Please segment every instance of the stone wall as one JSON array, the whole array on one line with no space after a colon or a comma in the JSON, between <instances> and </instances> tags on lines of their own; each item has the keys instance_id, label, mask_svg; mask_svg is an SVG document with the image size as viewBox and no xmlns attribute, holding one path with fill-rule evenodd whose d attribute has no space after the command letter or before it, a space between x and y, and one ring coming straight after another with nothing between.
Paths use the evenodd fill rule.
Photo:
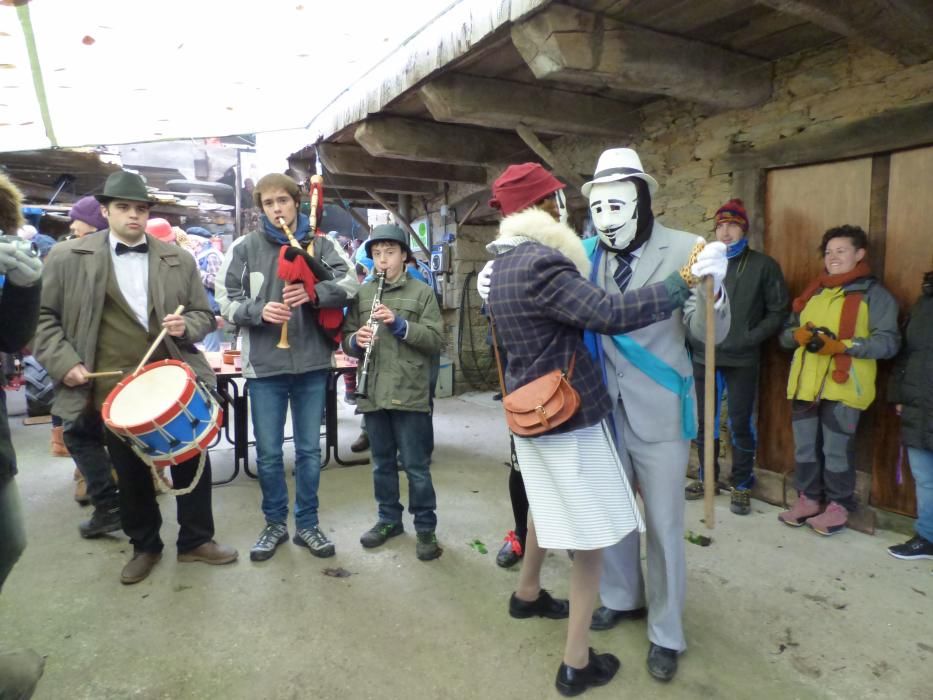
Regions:
<instances>
[{"instance_id":1,"label":"stone wall","mask_svg":"<svg viewBox=\"0 0 933 700\"><path fill-rule=\"evenodd\" d=\"M891 57L855 41L839 41L827 47L803 52L774 62L774 90L770 101L754 108L716 112L708 107L664 99L639 108L643 137L634 143L614 142L610 139L570 136L555 140L549 146L581 173L592 173L599 155L606 148L626 145L637 149L645 169L661 183L652 205L656 216L668 226L707 236L711 235L715 210L736 193L731 173L714 174L714 163L728 154L765 147L797 134L818 134L896 108L933 102L933 62L906 67ZM451 270L444 298L449 350L457 371L456 391L468 388L461 364L469 356L457 357L460 298L466 276L481 269L488 257L483 246L495 235L495 226L465 226L452 247ZM478 189L459 186L449 191L447 200L452 203ZM476 329L479 303L474 290L471 295L470 319ZM506 167L488 167L492 179ZM430 211L438 211L441 201L428 202ZM762 212L749 211L752 220ZM440 222L437 213L431 219Z\"/></svg>"},{"instance_id":2,"label":"stone wall","mask_svg":"<svg viewBox=\"0 0 933 700\"><path fill-rule=\"evenodd\" d=\"M497 226L468 225L458 228L455 241L451 245L451 273L445 277L442 314L447 334L447 353L454 363L454 384L456 392L489 388L494 385L496 380L495 369L487 340L487 321L480 313L481 301L476 290L476 275L490 258L484 246L496 236Z\"/></svg>"},{"instance_id":3,"label":"stone wall","mask_svg":"<svg viewBox=\"0 0 933 700\"><path fill-rule=\"evenodd\" d=\"M737 150L759 148L800 133L817 134L893 108L933 102L933 62L906 67L887 55L855 42L841 41L825 48L804 52L774 62L774 90L771 100L758 107L714 113L707 107L664 99L641 108L643 139L633 144L613 143L603 139L565 137L553 143L554 152L567 158L580 173L592 172L600 151L613 146L631 146L637 150L645 167L662 185L654 200L654 213L668 226L708 236L712 230L712 219L719 206L733 195L731 174L712 175L713 161Z\"/></svg>"}]
</instances>

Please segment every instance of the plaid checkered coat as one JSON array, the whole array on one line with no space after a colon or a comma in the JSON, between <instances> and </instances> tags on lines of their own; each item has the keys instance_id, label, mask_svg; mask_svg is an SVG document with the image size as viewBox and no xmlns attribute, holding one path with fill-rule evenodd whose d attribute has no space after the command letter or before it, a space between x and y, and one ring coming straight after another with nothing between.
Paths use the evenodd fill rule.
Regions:
<instances>
[{"instance_id":1,"label":"plaid checkered coat","mask_svg":"<svg viewBox=\"0 0 933 700\"><path fill-rule=\"evenodd\" d=\"M612 404L600 372L583 344L582 331L587 329L606 334L624 333L669 318L687 295L685 284L680 295L675 284L657 283L621 295L608 293L588 281L589 262L580 240L574 232L540 209L531 208L502 219L497 240L489 246L497 255L492 272L488 299L500 345L505 348L508 360L505 382L507 393L557 368L566 370L574 353L576 357L571 383L581 396L581 408L572 419L551 432L565 432L596 424L608 415Z\"/></svg>"}]
</instances>

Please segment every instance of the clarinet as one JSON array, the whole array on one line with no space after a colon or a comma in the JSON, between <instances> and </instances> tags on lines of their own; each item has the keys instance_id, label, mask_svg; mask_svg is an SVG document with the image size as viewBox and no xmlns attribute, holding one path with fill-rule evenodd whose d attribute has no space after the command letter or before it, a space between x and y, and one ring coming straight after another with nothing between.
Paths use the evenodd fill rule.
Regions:
<instances>
[{"instance_id":1,"label":"clarinet","mask_svg":"<svg viewBox=\"0 0 933 700\"><path fill-rule=\"evenodd\" d=\"M377 287L374 298L369 319L367 325L372 330L372 334L370 342L366 349L360 369L359 379L355 396L366 398L368 395L368 386L369 368L372 350L376 339L376 334L380 323L374 319L373 315L377 306L381 303L386 275L384 271L376 273Z\"/></svg>"}]
</instances>

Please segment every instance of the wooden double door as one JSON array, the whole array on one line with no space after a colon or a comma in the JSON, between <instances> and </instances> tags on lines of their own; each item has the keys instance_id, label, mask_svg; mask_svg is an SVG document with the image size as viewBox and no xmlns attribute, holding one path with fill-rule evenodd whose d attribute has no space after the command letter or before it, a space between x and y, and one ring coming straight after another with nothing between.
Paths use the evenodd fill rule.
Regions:
<instances>
[{"instance_id":1,"label":"wooden double door","mask_svg":"<svg viewBox=\"0 0 933 700\"><path fill-rule=\"evenodd\" d=\"M824 269L818 245L825 230L845 223L860 226L869 234L869 262L875 275L897 299L903 313L918 299L923 274L933 268L933 147L852 160L769 171L767 179L764 248L782 267L792 298L800 294L808 282ZM863 414L858 428L856 458L859 473L860 498L876 508L908 515L916 515L915 491L906 457L900 448L899 421L885 397L891 361L879 363L878 400ZM763 352L759 409L759 467L788 475L795 469L790 402L785 398L790 355L779 349L774 339Z\"/></svg>"}]
</instances>

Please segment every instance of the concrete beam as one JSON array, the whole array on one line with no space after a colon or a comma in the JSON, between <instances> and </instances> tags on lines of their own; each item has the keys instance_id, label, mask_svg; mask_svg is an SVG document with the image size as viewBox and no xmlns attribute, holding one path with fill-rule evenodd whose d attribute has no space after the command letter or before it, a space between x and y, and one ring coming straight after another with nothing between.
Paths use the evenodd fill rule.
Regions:
<instances>
[{"instance_id":1,"label":"concrete beam","mask_svg":"<svg viewBox=\"0 0 933 700\"><path fill-rule=\"evenodd\" d=\"M400 193L424 195L435 195L438 190L436 183L415 179L346 175L338 175L325 172L325 186L353 189L366 191L371 190L381 192Z\"/></svg>"},{"instance_id":2,"label":"concrete beam","mask_svg":"<svg viewBox=\"0 0 933 700\"><path fill-rule=\"evenodd\" d=\"M366 119L356 130L355 139L370 154L377 157L469 165L482 165L493 162L513 161L527 154L527 148L517 136L471 127L447 125L427 121L395 117Z\"/></svg>"},{"instance_id":3,"label":"concrete beam","mask_svg":"<svg viewBox=\"0 0 933 700\"><path fill-rule=\"evenodd\" d=\"M933 5L927 0L849 0L842 2L835 0L759 0L763 3L783 13L791 14L842 36L857 37L876 49L895 57L907 66L924 62L933 58L933 43L929 40L933 30Z\"/></svg>"},{"instance_id":4,"label":"concrete beam","mask_svg":"<svg viewBox=\"0 0 933 700\"><path fill-rule=\"evenodd\" d=\"M523 125L517 125L516 130L521 139L550 167L554 174L563 179L581 193L585 179L575 172L570 164L558 156L545 145L531 129Z\"/></svg>"},{"instance_id":5,"label":"concrete beam","mask_svg":"<svg viewBox=\"0 0 933 700\"><path fill-rule=\"evenodd\" d=\"M323 164L330 172L335 174L380 177L400 177L437 182L457 182L473 184L486 184L487 174L485 168L480 167L373 157L358 145L346 144L322 143L317 146L317 152Z\"/></svg>"},{"instance_id":6,"label":"concrete beam","mask_svg":"<svg viewBox=\"0 0 933 700\"><path fill-rule=\"evenodd\" d=\"M324 191L324 199L328 202L336 202L347 201L362 204L370 207L377 208L378 204L365 190L361 190L349 188L337 188L330 186L325 180ZM394 198L394 196L386 195L388 197Z\"/></svg>"},{"instance_id":7,"label":"concrete beam","mask_svg":"<svg viewBox=\"0 0 933 700\"><path fill-rule=\"evenodd\" d=\"M637 111L632 105L584 94L551 89L545 86L448 73L422 87L420 91L423 102L436 120L492 128L511 129L517 124L523 124L536 131L554 134L573 134L606 136L610 137L631 136L639 130L640 122Z\"/></svg>"},{"instance_id":8,"label":"concrete beam","mask_svg":"<svg viewBox=\"0 0 933 700\"><path fill-rule=\"evenodd\" d=\"M855 121L830 130L814 134L806 132L791 136L760 148L730 153L714 161L711 170L713 176L740 170L790 166L851 158L915 147L933 143L933 104L923 104L895 109Z\"/></svg>"},{"instance_id":9,"label":"concrete beam","mask_svg":"<svg viewBox=\"0 0 933 700\"><path fill-rule=\"evenodd\" d=\"M555 5L510 29L513 43L536 77L542 80L550 80L664 96L728 108L747 108L763 102L771 95L771 69L768 63L707 44L621 23L596 14L561 5Z\"/></svg>"}]
</instances>

